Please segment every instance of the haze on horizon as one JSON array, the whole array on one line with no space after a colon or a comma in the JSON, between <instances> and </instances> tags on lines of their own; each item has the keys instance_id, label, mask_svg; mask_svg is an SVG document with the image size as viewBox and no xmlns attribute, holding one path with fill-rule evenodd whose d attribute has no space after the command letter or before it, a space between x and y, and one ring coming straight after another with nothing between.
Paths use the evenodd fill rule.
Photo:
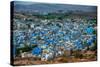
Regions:
<instances>
[{"instance_id":1,"label":"haze on horizon","mask_svg":"<svg viewBox=\"0 0 100 67\"><path fill-rule=\"evenodd\" d=\"M57 11L57 10L63 10L63 11L72 10L72 11L76 11L77 9L78 11L84 11L84 12L97 12L97 7L96 6L90 6L90 5L75 5L73 4L73 5L72 4L57 4L55 3L55 4L52 4L52 3L39 3L39 2L31 2L31 1L27 2L26 1L14 1L14 5L16 6L13 8L18 9L18 8L23 8L23 7L26 8L24 10L26 9L27 10L28 9L29 10L29 9L34 11L34 10L37 10L41 12L48 12L50 11L53 12L53 11ZM22 7L22 6L24 6ZM20 6L21 6L21 7ZM24 7L25 6L25 7Z\"/></svg>"}]
</instances>

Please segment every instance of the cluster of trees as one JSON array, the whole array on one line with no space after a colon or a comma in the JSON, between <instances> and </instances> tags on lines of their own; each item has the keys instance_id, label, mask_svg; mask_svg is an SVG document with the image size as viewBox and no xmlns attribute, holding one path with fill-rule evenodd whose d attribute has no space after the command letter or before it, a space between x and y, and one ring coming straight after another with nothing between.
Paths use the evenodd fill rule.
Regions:
<instances>
[{"instance_id":1,"label":"cluster of trees","mask_svg":"<svg viewBox=\"0 0 100 67\"><path fill-rule=\"evenodd\" d=\"M24 47L17 48L16 46L16 56L19 56L22 51L22 53L25 52L29 52L33 50L31 49L35 49L33 48L37 47L37 45L24 45Z\"/></svg>"}]
</instances>

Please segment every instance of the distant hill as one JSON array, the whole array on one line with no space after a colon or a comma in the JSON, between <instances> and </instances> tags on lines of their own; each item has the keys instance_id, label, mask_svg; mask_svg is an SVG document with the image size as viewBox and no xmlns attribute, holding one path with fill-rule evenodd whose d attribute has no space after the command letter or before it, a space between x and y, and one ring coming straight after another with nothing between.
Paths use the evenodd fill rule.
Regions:
<instances>
[{"instance_id":1,"label":"distant hill","mask_svg":"<svg viewBox=\"0 0 100 67\"><path fill-rule=\"evenodd\" d=\"M16 1L14 1L14 10L19 12L20 11L26 11L33 12L34 11L42 13L45 12L55 12L59 10L62 10L63 12L68 11L75 11L73 12L77 11L88 12L92 12L96 13L97 9L96 6L87 6L79 5L75 5L61 4L54 4L40 3L36 3L32 2L34 3L30 2Z\"/></svg>"}]
</instances>

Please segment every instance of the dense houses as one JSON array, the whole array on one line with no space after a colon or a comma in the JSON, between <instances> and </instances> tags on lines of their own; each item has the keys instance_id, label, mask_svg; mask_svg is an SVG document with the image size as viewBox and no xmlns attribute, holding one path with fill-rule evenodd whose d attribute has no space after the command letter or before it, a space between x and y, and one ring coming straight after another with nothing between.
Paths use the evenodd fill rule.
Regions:
<instances>
[{"instance_id":1,"label":"dense houses","mask_svg":"<svg viewBox=\"0 0 100 67\"><path fill-rule=\"evenodd\" d=\"M76 50L87 50L88 47L93 46L95 41L97 37L96 31L97 31L96 27L96 23L92 22L93 20L91 19L95 19L96 21L95 17L88 18L90 17L88 16L83 16L85 17L81 16L82 17L77 16L73 17L75 16L68 16L67 18L59 19L53 18L55 19L43 19L34 17L32 18L26 18L22 19L14 18L13 27L13 37L14 35L13 39L14 51L14 56L19 56L15 54L18 52L16 51L18 48L22 48L26 46L32 47L31 48L33 49L31 49L27 51L19 51L20 53L19 55L22 57L30 57L28 56L32 57L33 56L40 57L42 61L45 60L49 60L55 58L53 57L57 57L63 55L65 51ZM33 48L32 48L35 45L37 46ZM69 52L68 55L70 54Z\"/></svg>"}]
</instances>

